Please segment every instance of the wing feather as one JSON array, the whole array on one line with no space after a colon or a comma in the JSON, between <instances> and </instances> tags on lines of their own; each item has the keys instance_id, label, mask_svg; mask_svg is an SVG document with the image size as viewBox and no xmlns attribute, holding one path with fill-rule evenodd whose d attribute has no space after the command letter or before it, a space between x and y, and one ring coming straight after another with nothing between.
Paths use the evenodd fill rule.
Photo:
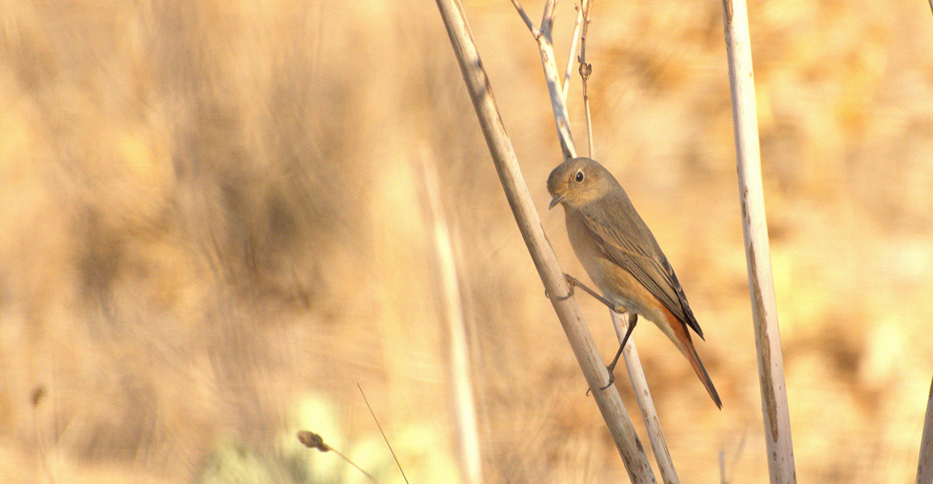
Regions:
<instances>
[{"instance_id":1,"label":"wing feather","mask_svg":"<svg viewBox=\"0 0 933 484\"><path fill-rule=\"evenodd\" d=\"M596 211L583 207L580 211L585 225L594 237L600 249L607 258L631 274L675 316L690 327L703 339L703 333L690 308L678 279L650 230L637 213L625 193L620 187L605 196L612 200L605 200L612 209Z\"/></svg>"}]
</instances>

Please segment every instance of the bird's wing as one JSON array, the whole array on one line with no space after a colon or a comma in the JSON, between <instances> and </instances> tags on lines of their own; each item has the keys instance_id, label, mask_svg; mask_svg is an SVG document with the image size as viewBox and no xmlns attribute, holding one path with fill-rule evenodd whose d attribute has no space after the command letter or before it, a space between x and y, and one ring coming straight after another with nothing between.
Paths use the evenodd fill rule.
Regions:
<instances>
[{"instance_id":1,"label":"bird's wing","mask_svg":"<svg viewBox=\"0 0 933 484\"><path fill-rule=\"evenodd\" d=\"M650 230L637 213L631 203L623 192L614 192L605 196L611 198L604 207L612 207L598 212L586 206L581 211L586 228L590 231L601 250L609 260L620 266L634 277L674 315L689 326L703 339L703 333L690 308L678 279Z\"/></svg>"}]
</instances>

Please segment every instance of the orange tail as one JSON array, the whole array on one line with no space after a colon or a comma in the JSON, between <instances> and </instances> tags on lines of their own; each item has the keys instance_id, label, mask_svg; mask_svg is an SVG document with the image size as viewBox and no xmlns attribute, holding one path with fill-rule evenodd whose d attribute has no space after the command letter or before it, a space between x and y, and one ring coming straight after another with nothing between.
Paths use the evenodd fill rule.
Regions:
<instances>
[{"instance_id":1,"label":"orange tail","mask_svg":"<svg viewBox=\"0 0 933 484\"><path fill-rule=\"evenodd\" d=\"M676 338L675 343L690 363L693 369L720 410L723 407L719 396L705 368L699 358L697 354L687 327L684 323L680 322L672 313L665 308L661 309Z\"/></svg>"}]
</instances>

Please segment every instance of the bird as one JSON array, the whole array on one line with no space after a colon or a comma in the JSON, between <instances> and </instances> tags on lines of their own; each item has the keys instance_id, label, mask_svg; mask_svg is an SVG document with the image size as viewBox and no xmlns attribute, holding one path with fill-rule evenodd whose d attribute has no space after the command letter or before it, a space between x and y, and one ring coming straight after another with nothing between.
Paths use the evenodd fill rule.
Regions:
<instances>
[{"instance_id":1,"label":"bird","mask_svg":"<svg viewBox=\"0 0 933 484\"><path fill-rule=\"evenodd\" d=\"M615 311L629 313L631 322L617 354L609 368L610 375L640 315L656 324L686 358L718 408L722 409L722 401L696 351L690 334L691 330L703 340L703 334L674 271L650 230L635 209L622 186L610 172L595 160L581 157L566 160L554 169L548 177L547 188L552 197L549 210L560 204L565 208L566 226L571 246L591 280L602 293L602 297L572 277L566 276L571 286L580 286Z\"/></svg>"}]
</instances>

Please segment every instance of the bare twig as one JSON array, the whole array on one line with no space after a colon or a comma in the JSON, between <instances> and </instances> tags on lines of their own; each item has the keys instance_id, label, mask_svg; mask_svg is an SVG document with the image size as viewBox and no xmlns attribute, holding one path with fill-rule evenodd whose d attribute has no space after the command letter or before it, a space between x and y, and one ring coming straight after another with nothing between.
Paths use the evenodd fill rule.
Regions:
<instances>
[{"instance_id":1,"label":"bare twig","mask_svg":"<svg viewBox=\"0 0 933 484\"><path fill-rule=\"evenodd\" d=\"M551 101L554 117L563 154L566 159L575 158L577 154L570 127L569 119L559 75L556 64L553 47L551 27L553 26L554 0L548 0L545 6L541 28L536 30L529 20L525 21L539 46L539 52ZM523 19L529 18L517 0L513 0L513 4Z\"/></svg>"},{"instance_id":2,"label":"bare twig","mask_svg":"<svg viewBox=\"0 0 933 484\"><path fill-rule=\"evenodd\" d=\"M794 461L783 366L783 361L773 285L761 175L759 143L755 106L754 85L746 4L744 0L723 0L725 32L733 106L735 139L750 291L754 319L763 415L771 484L796 482Z\"/></svg>"},{"instance_id":3,"label":"bare twig","mask_svg":"<svg viewBox=\"0 0 933 484\"><path fill-rule=\"evenodd\" d=\"M588 92L588 82L589 78L592 73L592 65L586 62L586 40L590 18L590 9L592 4L592 0L582 0L581 8L583 19L580 41L579 72L581 77L582 83L583 100L586 122L588 146L588 157L595 158L593 143L591 116Z\"/></svg>"},{"instance_id":4,"label":"bare twig","mask_svg":"<svg viewBox=\"0 0 933 484\"><path fill-rule=\"evenodd\" d=\"M623 351L623 355L629 377L652 447L660 473L662 481L668 484L677 484L679 481L659 420L638 355L637 349L630 338ZM609 310L618 339L622 340L634 315L626 313L624 317L619 313Z\"/></svg>"},{"instance_id":5,"label":"bare twig","mask_svg":"<svg viewBox=\"0 0 933 484\"><path fill-rule=\"evenodd\" d=\"M932 381L926 410L920 446L917 476L916 480L917 484L930 484L933 480L933 383Z\"/></svg>"},{"instance_id":6,"label":"bare twig","mask_svg":"<svg viewBox=\"0 0 933 484\"><path fill-rule=\"evenodd\" d=\"M523 178L511 143L507 136L492 93L492 89L484 70L458 0L436 0L458 61L506 196L535 265L589 386L633 482L655 482L650 464L628 418L617 389L605 387L610 378L590 333L570 292L557 259L543 231L541 223ZM561 97L554 95L552 101Z\"/></svg>"},{"instance_id":7,"label":"bare twig","mask_svg":"<svg viewBox=\"0 0 933 484\"><path fill-rule=\"evenodd\" d=\"M575 54L580 38L580 32L583 16L583 12L579 5L575 5L576 14L571 44L567 60L567 65L562 83L562 100L566 105L566 101L569 89L569 83L572 70L576 59Z\"/></svg>"},{"instance_id":8,"label":"bare twig","mask_svg":"<svg viewBox=\"0 0 933 484\"><path fill-rule=\"evenodd\" d=\"M525 23L532 35L536 38L540 35L540 31L534 26L531 20L523 8L518 0L512 0L512 3Z\"/></svg>"},{"instance_id":9,"label":"bare twig","mask_svg":"<svg viewBox=\"0 0 933 484\"><path fill-rule=\"evenodd\" d=\"M557 0L546 0L542 16L541 25L541 30L549 33L552 29L554 21L555 16L556 6Z\"/></svg>"}]
</instances>

